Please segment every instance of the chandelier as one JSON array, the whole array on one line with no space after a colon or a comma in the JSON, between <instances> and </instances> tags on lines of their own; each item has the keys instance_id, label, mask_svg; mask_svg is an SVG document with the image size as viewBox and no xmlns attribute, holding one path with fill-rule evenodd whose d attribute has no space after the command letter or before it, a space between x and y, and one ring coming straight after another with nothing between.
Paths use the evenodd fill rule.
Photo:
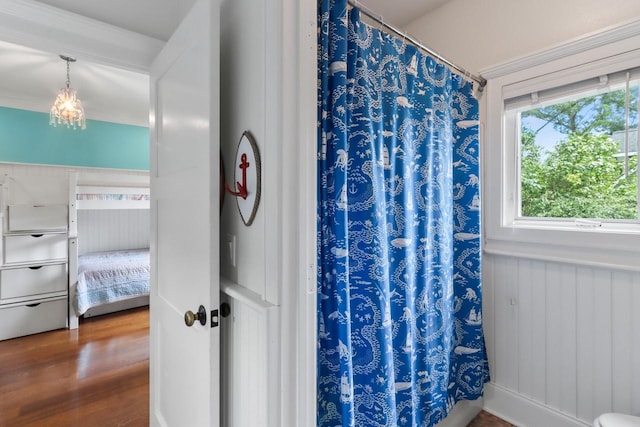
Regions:
<instances>
[{"instance_id":1,"label":"chandelier","mask_svg":"<svg viewBox=\"0 0 640 427\"><path fill-rule=\"evenodd\" d=\"M77 99L76 90L71 88L69 74L70 66L70 62L75 62L77 59L62 55L59 55L61 59L66 61L67 65L67 74L66 87L61 89L50 111L50 125L56 126L62 124L69 127L85 129L86 127L84 110L81 101Z\"/></svg>"}]
</instances>

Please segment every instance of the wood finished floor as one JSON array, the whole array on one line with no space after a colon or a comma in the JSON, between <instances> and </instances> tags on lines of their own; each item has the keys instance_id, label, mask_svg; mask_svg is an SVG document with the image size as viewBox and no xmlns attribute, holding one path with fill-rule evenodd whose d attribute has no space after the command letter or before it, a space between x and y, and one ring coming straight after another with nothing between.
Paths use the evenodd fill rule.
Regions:
<instances>
[{"instance_id":1,"label":"wood finished floor","mask_svg":"<svg viewBox=\"0 0 640 427\"><path fill-rule=\"evenodd\" d=\"M513 425L495 416L484 411L483 411L466 427L514 427Z\"/></svg>"},{"instance_id":2,"label":"wood finished floor","mask_svg":"<svg viewBox=\"0 0 640 427\"><path fill-rule=\"evenodd\" d=\"M149 425L149 315L147 307L83 320L78 330L59 330L0 342L0 426L76 427L89 425L95 427L140 427ZM483 411L467 427L510 427L511 425Z\"/></svg>"},{"instance_id":3,"label":"wood finished floor","mask_svg":"<svg viewBox=\"0 0 640 427\"><path fill-rule=\"evenodd\" d=\"M148 308L129 310L123 315L116 314L97 317L83 321L78 330L59 330L0 342L0 426L36 426L40 427L87 426L147 426L149 422L149 321Z\"/></svg>"}]
</instances>

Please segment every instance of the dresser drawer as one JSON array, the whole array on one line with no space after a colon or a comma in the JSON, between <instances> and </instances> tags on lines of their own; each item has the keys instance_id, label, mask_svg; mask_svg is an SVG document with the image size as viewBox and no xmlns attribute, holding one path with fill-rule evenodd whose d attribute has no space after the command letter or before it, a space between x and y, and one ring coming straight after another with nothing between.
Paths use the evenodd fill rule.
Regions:
<instances>
[{"instance_id":1,"label":"dresser drawer","mask_svg":"<svg viewBox=\"0 0 640 427\"><path fill-rule=\"evenodd\" d=\"M56 264L52 265L48 265L0 270L0 300L4 300L8 299L54 292L65 291L68 285L67 268L66 264Z\"/></svg>"},{"instance_id":2,"label":"dresser drawer","mask_svg":"<svg viewBox=\"0 0 640 427\"><path fill-rule=\"evenodd\" d=\"M67 259L67 236L64 232L59 234L5 235L4 260L5 264L16 263L29 263L57 259Z\"/></svg>"},{"instance_id":3,"label":"dresser drawer","mask_svg":"<svg viewBox=\"0 0 640 427\"><path fill-rule=\"evenodd\" d=\"M65 328L67 319L67 300L65 296L57 299L51 299L27 305L12 305L8 307L4 307L0 305L0 340L2 340L57 329Z\"/></svg>"}]
</instances>

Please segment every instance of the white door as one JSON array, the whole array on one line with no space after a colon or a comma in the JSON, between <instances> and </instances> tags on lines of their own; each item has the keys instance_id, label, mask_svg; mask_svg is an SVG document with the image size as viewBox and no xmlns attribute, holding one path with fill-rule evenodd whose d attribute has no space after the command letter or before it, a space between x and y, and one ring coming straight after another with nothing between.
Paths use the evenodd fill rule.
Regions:
<instances>
[{"instance_id":1,"label":"white door","mask_svg":"<svg viewBox=\"0 0 640 427\"><path fill-rule=\"evenodd\" d=\"M219 6L217 0L199 0L153 63L151 70L151 108L150 121L151 143L151 260L152 282L151 294L150 385L150 422L152 426L180 427L185 426L219 426L219 327L212 327L212 311L219 308ZM202 326L197 319L190 328L185 321L186 311L197 313L200 304L204 307L206 318Z\"/></svg>"}]
</instances>

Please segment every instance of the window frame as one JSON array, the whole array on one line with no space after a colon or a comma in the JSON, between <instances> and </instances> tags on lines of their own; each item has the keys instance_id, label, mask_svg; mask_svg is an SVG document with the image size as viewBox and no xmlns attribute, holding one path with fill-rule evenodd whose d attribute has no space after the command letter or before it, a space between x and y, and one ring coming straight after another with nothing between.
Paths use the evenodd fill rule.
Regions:
<instances>
[{"instance_id":1,"label":"window frame","mask_svg":"<svg viewBox=\"0 0 640 427\"><path fill-rule=\"evenodd\" d=\"M640 66L640 20L634 20L624 25L585 37L482 72L489 81L481 107L485 110L484 132L482 136L483 176L483 219L484 229L483 250L488 253L517 256L552 261L560 261L606 267L617 267L627 270L640 271L640 223L631 222L603 221L601 227L590 224L576 224L575 219L537 218L518 218L519 200L519 134L517 113L506 114L505 100L570 84Z\"/></svg>"}]
</instances>

